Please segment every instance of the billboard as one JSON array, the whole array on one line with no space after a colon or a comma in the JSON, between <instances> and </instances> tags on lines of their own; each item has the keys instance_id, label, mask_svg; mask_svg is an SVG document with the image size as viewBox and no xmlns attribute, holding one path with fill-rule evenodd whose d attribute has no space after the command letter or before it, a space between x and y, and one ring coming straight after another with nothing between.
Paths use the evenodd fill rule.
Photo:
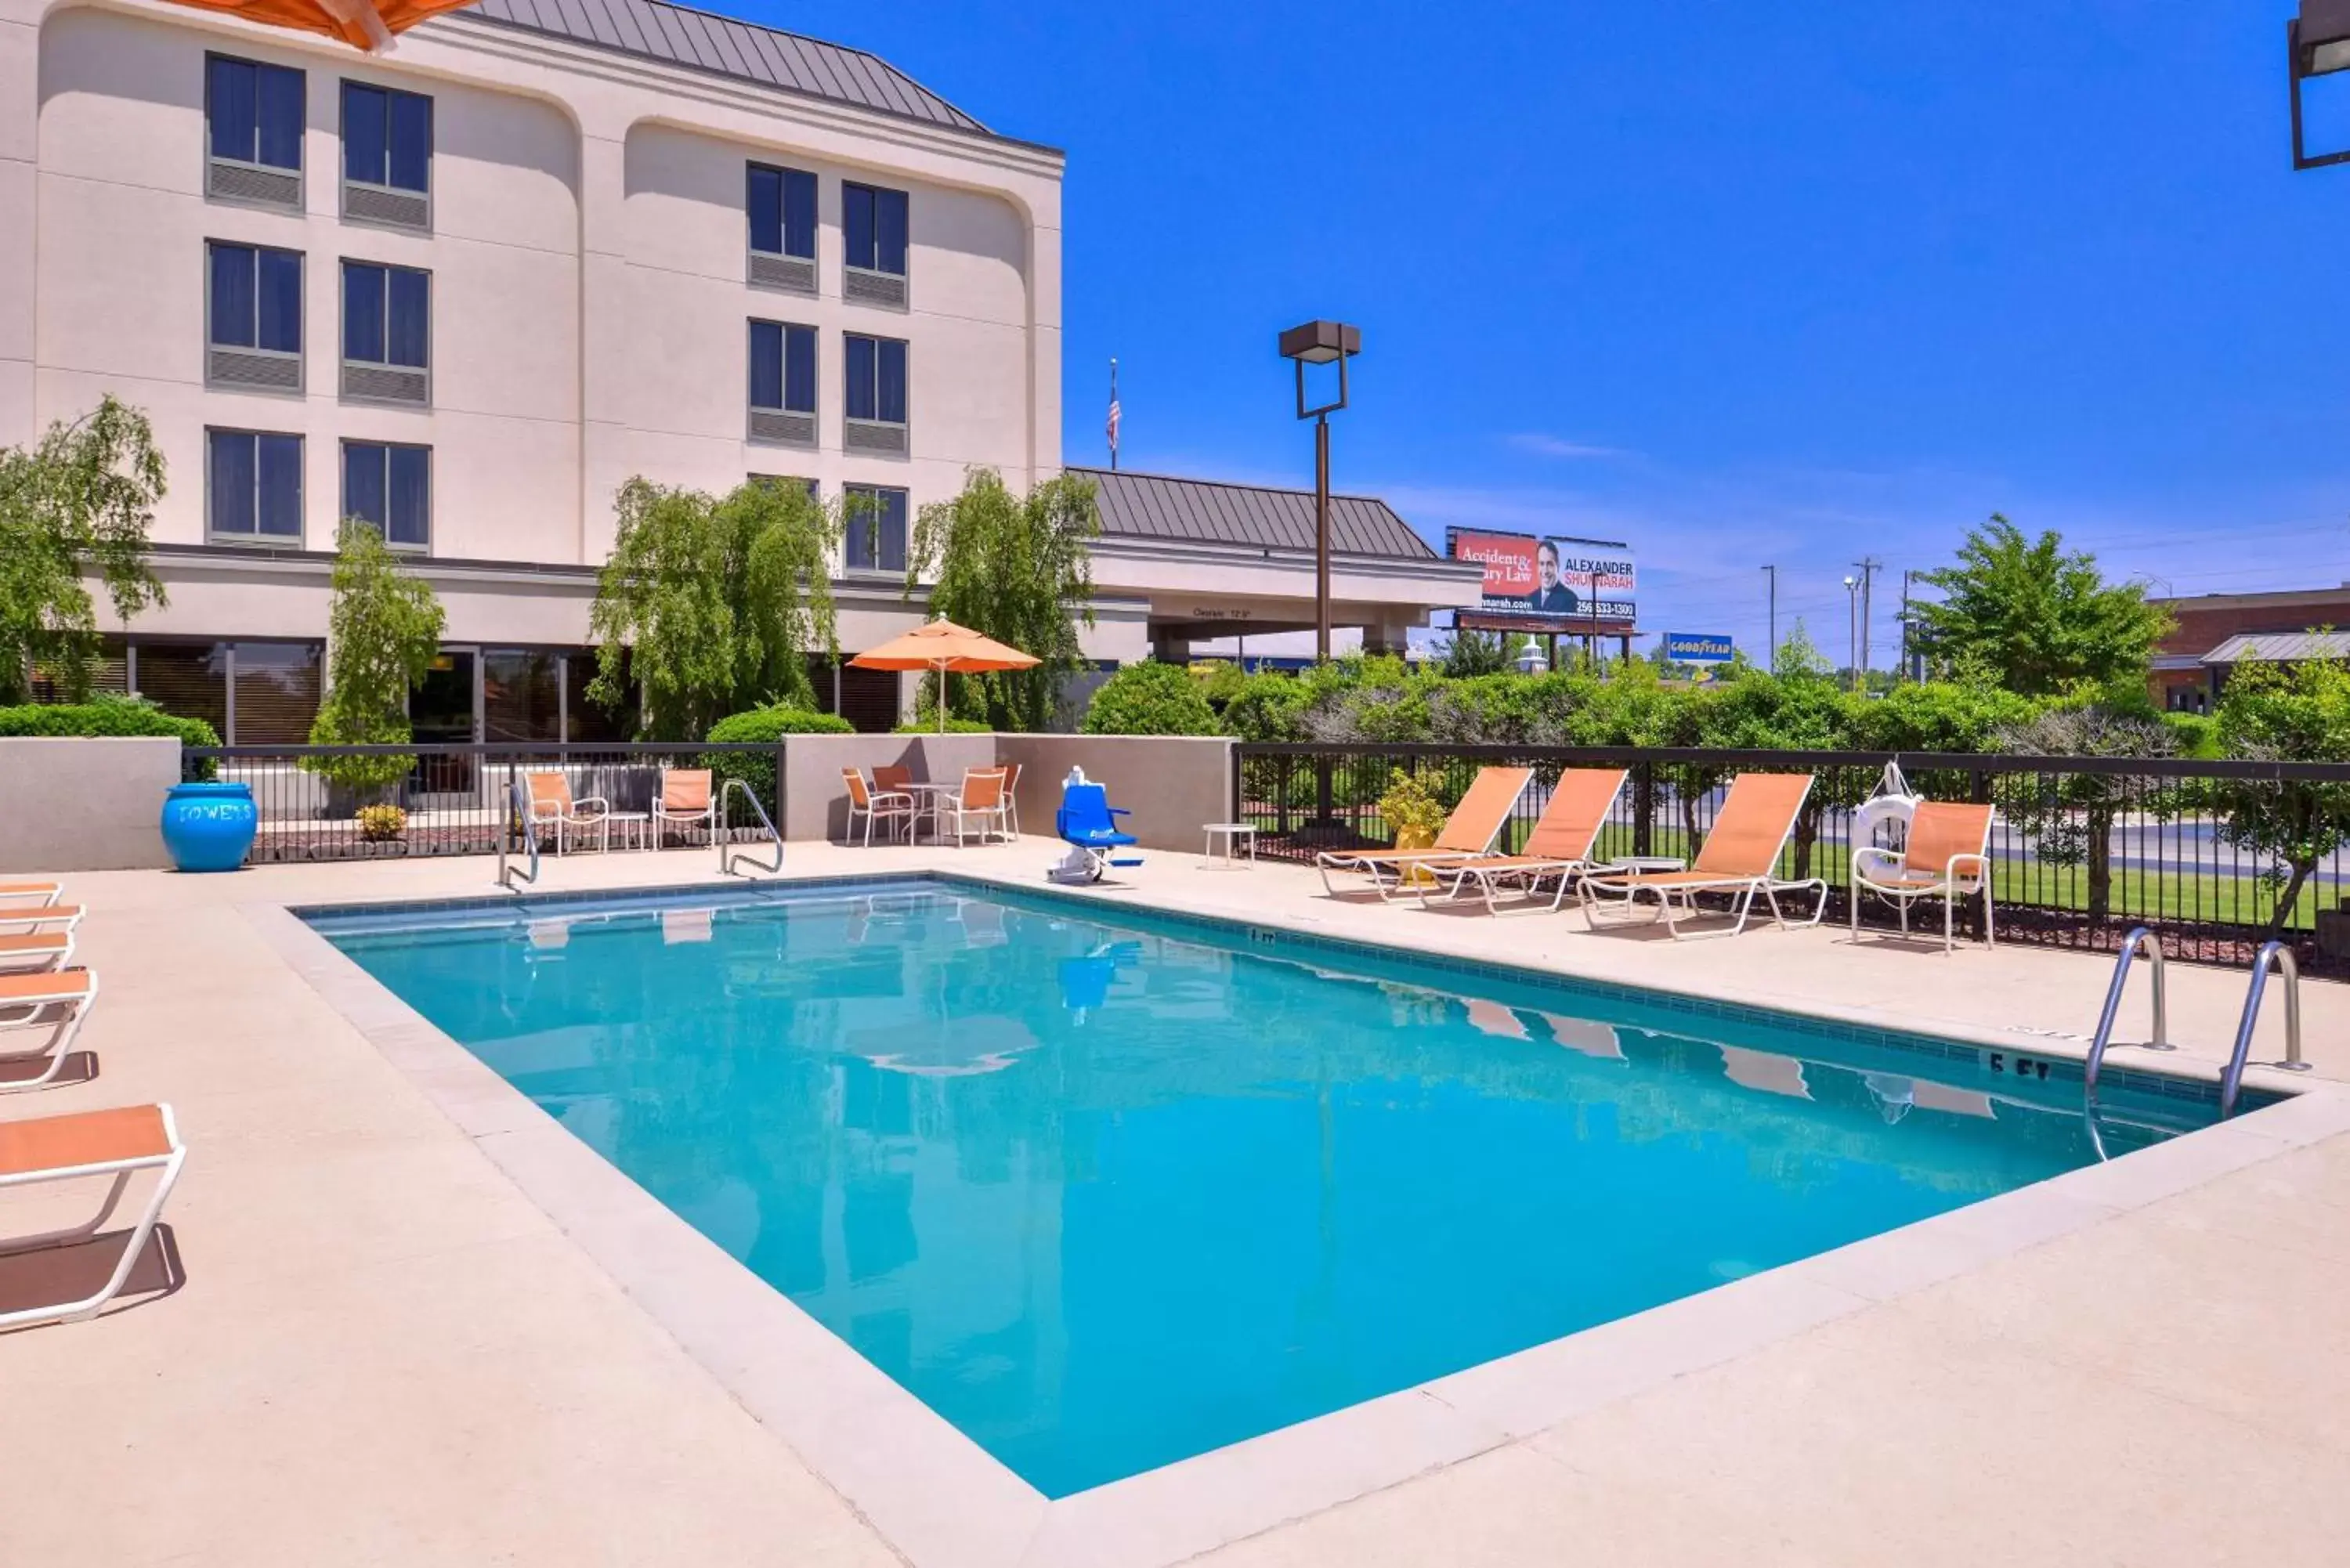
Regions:
<instances>
[{"instance_id":1,"label":"billboard","mask_svg":"<svg viewBox=\"0 0 2350 1568\"><path fill-rule=\"evenodd\" d=\"M1729 635L1668 632L1664 634L1664 654L1667 659L1684 663L1708 663L1729 662L1734 658L1733 639Z\"/></svg>"},{"instance_id":2,"label":"billboard","mask_svg":"<svg viewBox=\"0 0 2350 1568\"><path fill-rule=\"evenodd\" d=\"M1480 562L1484 568L1482 603L1476 611L1461 611L1459 625L1488 629L1498 627L1534 631L1622 633L1630 629L1636 618L1636 562L1630 549L1621 542L1456 528L1447 531L1447 554L1455 560Z\"/></svg>"}]
</instances>

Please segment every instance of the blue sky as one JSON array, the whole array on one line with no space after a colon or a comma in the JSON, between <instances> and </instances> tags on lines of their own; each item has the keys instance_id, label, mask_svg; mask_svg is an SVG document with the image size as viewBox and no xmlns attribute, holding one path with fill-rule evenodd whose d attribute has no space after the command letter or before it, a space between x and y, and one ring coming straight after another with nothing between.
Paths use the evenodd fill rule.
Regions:
<instances>
[{"instance_id":1,"label":"blue sky","mask_svg":"<svg viewBox=\"0 0 2350 1568\"><path fill-rule=\"evenodd\" d=\"M1134 6L1037 0L1016 5L726 0L739 14L872 49L1003 132L1066 148L1066 459L1100 462L1107 358L1120 358L1127 467L1292 483L1311 483L1310 437L1291 418L1278 328L1322 314L1362 327L1354 406L1333 429L1338 488L1383 493L1431 539L1453 524L1619 536L1641 554L1643 628L1763 636L1762 563L1780 565L1782 634L1796 614L1841 658L1847 564L1867 552L1888 563L1874 645L1889 660L1900 571L1945 563L1966 527L1994 509L2092 546L2112 569L2191 594L2350 579L2350 168L2294 175L2288 161L2282 32L2290 0L1980 0L1971 5L1655 5L1648 0L1438 7L1371 0ZM2350 145L2350 92L2317 105L2312 130Z\"/></svg>"}]
</instances>

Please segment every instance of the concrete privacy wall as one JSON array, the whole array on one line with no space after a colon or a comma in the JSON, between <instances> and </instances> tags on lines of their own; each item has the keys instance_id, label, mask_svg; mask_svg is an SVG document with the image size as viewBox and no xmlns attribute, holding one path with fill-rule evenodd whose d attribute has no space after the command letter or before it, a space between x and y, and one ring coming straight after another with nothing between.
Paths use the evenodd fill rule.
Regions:
<instances>
[{"instance_id":1,"label":"concrete privacy wall","mask_svg":"<svg viewBox=\"0 0 2350 1568\"><path fill-rule=\"evenodd\" d=\"M181 746L175 738L0 738L0 874L163 867L169 865L160 833L160 816L167 794L181 779Z\"/></svg>"},{"instance_id":2,"label":"concrete privacy wall","mask_svg":"<svg viewBox=\"0 0 2350 1568\"><path fill-rule=\"evenodd\" d=\"M959 783L966 769L997 765L997 737L988 734L912 735L862 734L855 735L794 735L785 742L780 828L786 839L846 839L848 804L841 770L896 764L910 768L915 782Z\"/></svg>"},{"instance_id":3,"label":"concrete privacy wall","mask_svg":"<svg viewBox=\"0 0 2350 1568\"><path fill-rule=\"evenodd\" d=\"M1234 741L1222 738L1007 734L995 737L1000 759L1022 764L1016 796L1024 832L1051 835L1062 783L1072 766L1081 766L1089 779L1106 784L1111 804L1132 813L1118 823L1149 848L1200 850L1201 825L1231 819Z\"/></svg>"},{"instance_id":4,"label":"concrete privacy wall","mask_svg":"<svg viewBox=\"0 0 2350 1568\"><path fill-rule=\"evenodd\" d=\"M967 768L1018 763L1016 795L1022 827L1027 834L1050 836L1062 782L1073 765L1108 786L1111 802L1133 813L1121 823L1149 848L1198 849L1201 825L1230 818L1233 742L1222 738L1105 737L1049 734L963 734L952 735L792 736L785 744L780 827L787 839L845 838L848 827L843 768L907 765L917 782L956 783Z\"/></svg>"}]
</instances>

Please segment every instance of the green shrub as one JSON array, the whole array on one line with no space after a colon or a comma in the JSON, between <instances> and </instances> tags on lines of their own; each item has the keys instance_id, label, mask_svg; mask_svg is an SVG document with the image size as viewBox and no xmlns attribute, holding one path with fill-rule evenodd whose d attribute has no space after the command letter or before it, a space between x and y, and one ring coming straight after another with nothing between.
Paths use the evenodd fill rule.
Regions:
<instances>
[{"instance_id":1,"label":"green shrub","mask_svg":"<svg viewBox=\"0 0 2350 1568\"><path fill-rule=\"evenodd\" d=\"M78 704L32 704L0 708L0 737L177 737L184 746L217 747L223 744L217 732L203 720L175 717L149 703L131 699L115 698Z\"/></svg>"},{"instance_id":2,"label":"green shrub","mask_svg":"<svg viewBox=\"0 0 2350 1568\"><path fill-rule=\"evenodd\" d=\"M910 735L940 733L936 711L931 710L903 722L895 727L893 733ZM949 717L944 732L953 734L994 733L993 726L983 721Z\"/></svg>"},{"instance_id":3,"label":"green shrub","mask_svg":"<svg viewBox=\"0 0 2350 1568\"><path fill-rule=\"evenodd\" d=\"M778 705L735 713L719 721L704 738L712 743L774 743L791 734L853 734L855 727L840 716ZM774 753L705 753L701 764L712 770L713 791L723 791L727 779L742 779L773 817L778 811Z\"/></svg>"},{"instance_id":4,"label":"green shrub","mask_svg":"<svg viewBox=\"0 0 2350 1568\"><path fill-rule=\"evenodd\" d=\"M407 813L398 805L386 803L363 806L355 814L363 841L370 842L388 842L400 839L404 834L408 821Z\"/></svg>"},{"instance_id":5,"label":"green shrub","mask_svg":"<svg viewBox=\"0 0 2350 1568\"><path fill-rule=\"evenodd\" d=\"M2164 712L2162 722L2177 737L2180 756L2195 759L2218 759L2223 755L2217 716L2182 712Z\"/></svg>"},{"instance_id":6,"label":"green shrub","mask_svg":"<svg viewBox=\"0 0 2350 1568\"><path fill-rule=\"evenodd\" d=\"M1186 668L1168 663L1146 662L1121 667L1094 692L1080 729L1087 734L1180 735L1213 735L1221 732L1216 714Z\"/></svg>"}]
</instances>

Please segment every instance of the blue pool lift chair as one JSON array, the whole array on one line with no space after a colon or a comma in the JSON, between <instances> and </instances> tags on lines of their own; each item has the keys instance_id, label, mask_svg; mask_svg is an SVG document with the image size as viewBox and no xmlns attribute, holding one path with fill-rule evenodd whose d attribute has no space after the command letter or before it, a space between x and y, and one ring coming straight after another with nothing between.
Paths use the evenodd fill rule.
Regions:
<instances>
[{"instance_id":1,"label":"blue pool lift chair","mask_svg":"<svg viewBox=\"0 0 2350 1568\"><path fill-rule=\"evenodd\" d=\"M1108 805L1105 785L1084 779L1081 770L1073 770L1055 815L1056 835L1071 846L1070 854L1052 869L1055 880L1098 881L1107 868L1139 866L1139 856L1118 856L1114 852L1137 846L1136 836L1117 827L1116 819L1130 813Z\"/></svg>"}]
</instances>

